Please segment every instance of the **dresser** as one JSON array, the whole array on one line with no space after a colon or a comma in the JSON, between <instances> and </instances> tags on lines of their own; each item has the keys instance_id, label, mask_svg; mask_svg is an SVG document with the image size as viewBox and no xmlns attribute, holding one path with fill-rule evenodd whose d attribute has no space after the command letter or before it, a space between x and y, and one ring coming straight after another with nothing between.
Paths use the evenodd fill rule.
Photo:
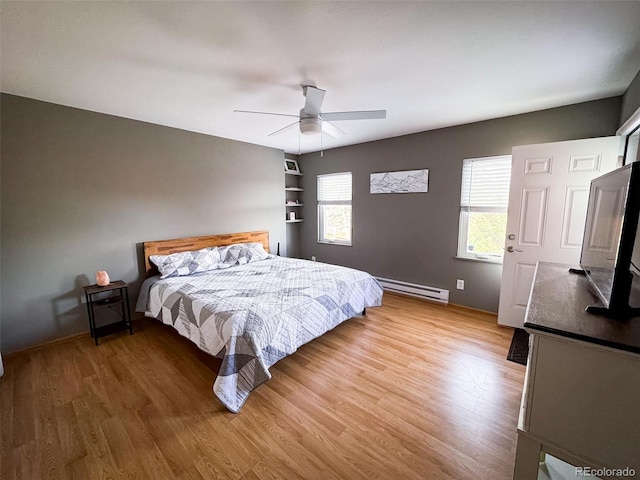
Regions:
<instances>
[{"instance_id":1,"label":"dresser","mask_svg":"<svg viewBox=\"0 0 640 480\"><path fill-rule=\"evenodd\" d=\"M640 317L624 321L615 320L585 312L585 307L598 303L589 291L587 278L568 272L570 266L541 262L537 266L524 324L525 329L530 335L529 353L517 431L518 436L514 480L537 480L541 460L546 452L586 472L629 479L630 470L640 477Z\"/></svg>"}]
</instances>

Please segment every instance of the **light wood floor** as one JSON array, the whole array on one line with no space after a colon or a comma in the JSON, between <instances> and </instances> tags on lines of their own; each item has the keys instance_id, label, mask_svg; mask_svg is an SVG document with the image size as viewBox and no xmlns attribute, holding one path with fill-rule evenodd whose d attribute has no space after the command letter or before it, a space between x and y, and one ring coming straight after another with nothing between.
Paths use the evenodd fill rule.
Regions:
<instances>
[{"instance_id":1,"label":"light wood floor","mask_svg":"<svg viewBox=\"0 0 640 480\"><path fill-rule=\"evenodd\" d=\"M510 479L514 461L517 417L525 367L505 360L513 330L497 327L491 315L385 294L384 307L368 309L366 317L353 318L271 367L273 378L253 392L238 415L228 412L211 392L217 361L155 320L138 320L132 336L124 333L101 339L101 345L95 348L88 334L6 359L4 376L1 380L1 479L111 478L248 479L266 478L279 479Z\"/></svg>"}]
</instances>

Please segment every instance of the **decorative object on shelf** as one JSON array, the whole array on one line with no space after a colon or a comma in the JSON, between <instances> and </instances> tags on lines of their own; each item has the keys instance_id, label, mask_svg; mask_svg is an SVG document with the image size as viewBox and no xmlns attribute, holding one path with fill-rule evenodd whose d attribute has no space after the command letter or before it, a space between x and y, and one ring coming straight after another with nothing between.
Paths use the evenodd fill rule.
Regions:
<instances>
[{"instance_id":1,"label":"decorative object on shelf","mask_svg":"<svg viewBox=\"0 0 640 480\"><path fill-rule=\"evenodd\" d=\"M301 174L297 161L295 160L285 158L284 161L285 173L302 175Z\"/></svg>"},{"instance_id":2,"label":"decorative object on shelf","mask_svg":"<svg viewBox=\"0 0 640 480\"><path fill-rule=\"evenodd\" d=\"M423 193L428 192L428 183L429 169L423 169L421 170L402 171L392 172L374 173L370 174L370 194L385 193Z\"/></svg>"},{"instance_id":3,"label":"decorative object on shelf","mask_svg":"<svg viewBox=\"0 0 640 480\"><path fill-rule=\"evenodd\" d=\"M106 286L110 284L110 279L108 273L105 271L97 271L96 274L96 284L100 286Z\"/></svg>"},{"instance_id":4,"label":"decorative object on shelf","mask_svg":"<svg viewBox=\"0 0 640 480\"><path fill-rule=\"evenodd\" d=\"M296 216L295 212L289 212L289 220L293 221L296 220Z\"/></svg>"}]
</instances>

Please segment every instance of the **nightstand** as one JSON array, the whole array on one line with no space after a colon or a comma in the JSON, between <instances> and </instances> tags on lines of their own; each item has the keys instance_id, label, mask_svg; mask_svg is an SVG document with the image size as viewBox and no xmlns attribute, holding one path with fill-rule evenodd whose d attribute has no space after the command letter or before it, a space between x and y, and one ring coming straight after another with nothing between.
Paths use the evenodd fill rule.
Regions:
<instances>
[{"instance_id":1,"label":"nightstand","mask_svg":"<svg viewBox=\"0 0 640 480\"><path fill-rule=\"evenodd\" d=\"M119 280L112 282L106 286L100 286L96 284L84 287L86 298L91 335L94 339L97 347L99 338L128 328L131 335L133 333L129 307L128 286L126 282ZM119 320L96 328L96 321L95 314L96 310L104 308L106 307L114 312L118 315ZM117 308L119 304L121 308Z\"/></svg>"}]
</instances>

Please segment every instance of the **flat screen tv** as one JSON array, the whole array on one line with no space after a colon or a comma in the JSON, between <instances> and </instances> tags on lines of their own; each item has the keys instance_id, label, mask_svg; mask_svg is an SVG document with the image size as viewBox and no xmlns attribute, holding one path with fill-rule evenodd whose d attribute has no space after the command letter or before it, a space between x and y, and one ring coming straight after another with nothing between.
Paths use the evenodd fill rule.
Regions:
<instances>
[{"instance_id":1,"label":"flat screen tv","mask_svg":"<svg viewBox=\"0 0 640 480\"><path fill-rule=\"evenodd\" d=\"M602 304L588 307L586 311L602 314L614 318L624 319L640 315L640 306L637 302L637 294L640 290L640 239L638 228L640 213L640 162L634 162L597 178L591 182L585 229L582 247L580 265L586 276L592 289Z\"/></svg>"}]
</instances>

